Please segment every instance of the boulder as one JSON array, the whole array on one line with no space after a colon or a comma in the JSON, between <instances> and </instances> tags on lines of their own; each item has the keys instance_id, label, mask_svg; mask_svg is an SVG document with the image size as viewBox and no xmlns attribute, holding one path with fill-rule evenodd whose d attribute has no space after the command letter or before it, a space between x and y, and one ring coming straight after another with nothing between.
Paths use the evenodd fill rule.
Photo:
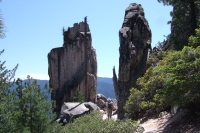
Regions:
<instances>
[{"instance_id":1,"label":"boulder","mask_svg":"<svg viewBox=\"0 0 200 133\"><path fill-rule=\"evenodd\" d=\"M124 114L125 112L123 108L130 94L129 90L133 87L135 87L137 79L144 73L146 69L146 65L151 48L151 31L149 27L148 22L145 18L144 10L140 4L133 3L129 5L125 11L124 21L120 30L119 31L119 36L120 44L119 51L120 55L119 60L119 68L118 79L115 71L115 67L113 70L113 76L114 88L116 96L118 108L118 119L122 119L124 118Z\"/></svg>"},{"instance_id":2,"label":"boulder","mask_svg":"<svg viewBox=\"0 0 200 133\"><path fill-rule=\"evenodd\" d=\"M105 110L107 99L103 94L97 94L96 97L96 103L99 108L103 110Z\"/></svg>"},{"instance_id":3,"label":"boulder","mask_svg":"<svg viewBox=\"0 0 200 133\"><path fill-rule=\"evenodd\" d=\"M102 94L98 94L96 95L97 101L100 99L101 99L105 102L107 102L107 98Z\"/></svg>"},{"instance_id":4,"label":"boulder","mask_svg":"<svg viewBox=\"0 0 200 133\"><path fill-rule=\"evenodd\" d=\"M104 100L100 99L96 102L96 103L98 107L100 107L102 109L106 107L106 102Z\"/></svg>"},{"instance_id":5,"label":"boulder","mask_svg":"<svg viewBox=\"0 0 200 133\"><path fill-rule=\"evenodd\" d=\"M69 27L68 30L63 29L64 43L62 47L54 48L49 52L48 57L49 70L48 71L50 79L49 84L52 89L51 98L56 101L55 112L60 112L62 106L64 102L72 102L74 98L77 91L81 93L84 99L83 100L87 102L90 101L95 102L96 97L97 81L97 67L96 52L92 45L92 39L90 31L89 26L86 21L85 22L75 23L73 27Z\"/></svg>"},{"instance_id":6,"label":"boulder","mask_svg":"<svg viewBox=\"0 0 200 133\"><path fill-rule=\"evenodd\" d=\"M89 111L97 110L99 111L100 110L98 106L95 104L91 102L77 103L64 102L64 104L62 106L60 114L57 120L56 121L60 123L66 124L73 121L74 119L79 117L85 114L91 112Z\"/></svg>"}]
</instances>

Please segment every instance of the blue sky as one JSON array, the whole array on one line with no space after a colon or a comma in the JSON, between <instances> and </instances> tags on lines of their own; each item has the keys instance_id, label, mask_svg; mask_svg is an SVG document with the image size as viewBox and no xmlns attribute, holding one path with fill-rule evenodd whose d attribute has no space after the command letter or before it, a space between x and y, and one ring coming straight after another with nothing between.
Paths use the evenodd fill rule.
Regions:
<instances>
[{"instance_id":1,"label":"blue sky","mask_svg":"<svg viewBox=\"0 0 200 133\"><path fill-rule=\"evenodd\" d=\"M4 0L0 5L1 13L3 17L5 25L5 32L6 36L4 39L0 39L0 47L5 50L4 54L0 56L0 60L6 61L6 67L11 70L17 64L19 64L15 77L25 78L28 73L34 78L41 79L48 79L48 64L47 55L52 48L59 47L63 45L62 27L66 29L75 23L83 21L85 16L88 16L88 24L89 24L92 36L92 45L96 50L98 66L98 71L97 75L100 77L112 77L112 69L115 65L118 74L119 58L119 38L118 33L124 18L125 10L130 3L140 3L144 9L146 18L152 31L152 48L159 42L166 38L164 36L170 34L170 25L166 24L171 18L169 14L172 9L170 6L164 6L156 0L100 0L60 0L56 1L44 0Z\"/></svg>"}]
</instances>

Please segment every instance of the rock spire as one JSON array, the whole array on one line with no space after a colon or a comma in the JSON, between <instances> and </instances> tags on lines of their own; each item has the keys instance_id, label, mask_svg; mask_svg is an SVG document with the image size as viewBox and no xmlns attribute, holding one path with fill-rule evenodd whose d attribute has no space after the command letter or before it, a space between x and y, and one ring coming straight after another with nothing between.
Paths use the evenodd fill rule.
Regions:
<instances>
[{"instance_id":1,"label":"rock spire","mask_svg":"<svg viewBox=\"0 0 200 133\"><path fill-rule=\"evenodd\" d=\"M76 91L80 91L83 95L85 102L90 101L94 102L95 101L97 85L97 67L96 52L92 45L92 39L89 27L90 26L86 23L86 17L84 22L76 23L71 28L70 26L66 32L63 28L64 43L62 47L53 48L48 55L49 71L49 75L50 79L49 83L51 88L53 89L51 95L52 99L56 100L56 104L55 111L59 112L63 103L66 102L72 102Z\"/></svg>"},{"instance_id":2,"label":"rock spire","mask_svg":"<svg viewBox=\"0 0 200 133\"><path fill-rule=\"evenodd\" d=\"M125 113L123 108L127 99L128 98L130 94L129 90L133 87L135 86L136 82L137 79L144 73L150 49L151 49L151 31L149 27L148 22L145 18L144 10L140 4L132 3L126 8L125 13L124 21L122 25L122 27L119 31L119 36L120 44L119 51L120 55L119 62L119 69L118 80L116 74L115 69L113 69L113 77L114 85L116 96L118 103L118 116L119 120L124 118L124 113Z\"/></svg>"}]
</instances>

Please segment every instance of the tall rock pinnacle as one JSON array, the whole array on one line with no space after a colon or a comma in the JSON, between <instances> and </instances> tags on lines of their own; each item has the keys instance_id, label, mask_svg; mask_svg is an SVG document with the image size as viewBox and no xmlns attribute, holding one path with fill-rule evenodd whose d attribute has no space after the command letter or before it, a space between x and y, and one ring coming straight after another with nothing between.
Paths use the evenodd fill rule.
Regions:
<instances>
[{"instance_id":1,"label":"tall rock pinnacle","mask_svg":"<svg viewBox=\"0 0 200 133\"><path fill-rule=\"evenodd\" d=\"M129 90L136 85L136 82L139 77L144 73L148 56L149 52L151 48L151 31L148 24L147 20L145 18L144 11L141 5L139 4L133 3L129 5L125 11L125 15L124 20L122 27L119 31L120 45L119 51L120 55L119 62L119 69L118 80L115 71L115 69L113 69L113 77L114 85L116 96L118 103L118 118L123 120L124 116L124 108L123 110L124 105L130 94Z\"/></svg>"},{"instance_id":2,"label":"tall rock pinnacle","mask_svg":"<svg viewBox=\"0 0 200 133\"><path fill-rule=\"evenodd\" d=\"M63 46L56 48L52 49L48 55L49 68L50 86L53 90L51 95L52 99L56 100L56 112L59 112L63 103L66 102L72 102L76 91L82 92L85 101L90 101L94 102L95 101L97 81L97 69L96 52L92 45L92 40L90 31L89 26L86 22L86 17L85 22L75 23L73 27L69 27L67 31L63 30L64 42Z\"/></svg>"}]
</instances>

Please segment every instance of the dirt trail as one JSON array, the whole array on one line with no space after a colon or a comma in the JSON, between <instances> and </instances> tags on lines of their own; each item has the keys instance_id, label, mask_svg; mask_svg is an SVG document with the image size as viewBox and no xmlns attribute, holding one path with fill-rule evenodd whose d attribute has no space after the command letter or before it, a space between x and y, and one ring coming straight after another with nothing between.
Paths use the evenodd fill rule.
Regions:
<instances>
[{"instance_id":1,"label":"dirt trail","mask_svg":"<svg viewBox=\"0 0 200 133\"><path fill-rule=\"evenodd\" d=\"M117 120L117 114L113 115L112 114L111 119ZM107 117L107 114L104 114L103 116L103 120L109 119Z\"/></svg>"},{"instance_id":2,"label":"dirt trail","mask_svg":"<svg viewBox=\"0 0 200 133\"><path fill-rule=\"evenodd\" d=\"M160 118L156 119L150 119L142 124L140 125L145 129L144 133L162 133L162 132L166 125L166 123L168 120L168 118L158 119Z\"/></svg>"},{"instance_id":3,"label":"dirt trail","mask_svg":"<svg viewBox=\"0 0 200 133\"><path fill-rule=\"evenodd\" d=\"M182 110L184 111L180 111L174 115L171 114L164 111L161 114L158 118L150 119L146 119L148 120L142 123L141 121L145 121L141 119L137 122L142 124L139 125L142 126L144 129L144 133L175 133L179 132L184 133L200 133L200 117L192 116L191 115L187 110ZM107 115L104 111L102 119L105 120L107 120ZM113 114L111 119L116 120L117 120L117 114L114 115Z\"/></svg>"},{"instance_id":4,"label":"dirt trail","mask_svg":"<svg viewBox=\"0 0 200 133\"><path fill-rule=\"evenodd\" d=\"M161 117L154 119L149 119L145 122L140 125L144 128L144 131L145 129L144 133L163 133L163 131L167 125L179 119L187 113L185 112L179 112L178 114L174 115L172 115L169 113L166 114Z\"/></svg>"}]
</instances>

